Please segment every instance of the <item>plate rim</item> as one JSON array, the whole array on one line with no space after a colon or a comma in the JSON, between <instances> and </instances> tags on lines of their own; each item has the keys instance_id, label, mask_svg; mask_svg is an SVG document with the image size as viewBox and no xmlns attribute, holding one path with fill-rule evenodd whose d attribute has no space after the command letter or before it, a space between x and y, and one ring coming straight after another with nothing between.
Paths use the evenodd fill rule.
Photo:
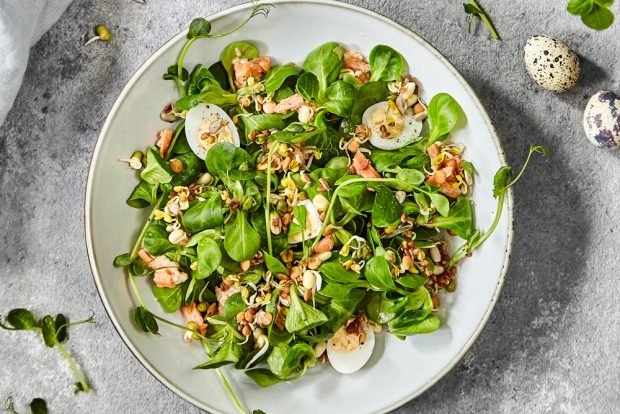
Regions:
<instances>
[{"instance_id":1,"label":"plate rim","mask_svg":"<svg viewBox=\"0 0 620 414\"><path fill-rule=\"evenodd\" d=\"M101 284L101 278L98 272L93 247L93 239L91 218L93 178L103 140L123 100L149 66L176 42L187 34L188 28L182 30L162 44L134 73L125 85L109 111L99 134L89 162L88 174L85 187L83 216L88 263L103 307L114 328L132 354L151 375L171 391L186 401L200 409L219 414L226 414L205 404L189 395L166 378L154 365L150 363L129 339L118 320L114 314ZM502 165L506 165L506 156L497 132L486 110L474 90L452 63L427 40L412 30L384 15L357 5L330 0L270 0L271 4L291 4L300 3L315 4L336 7L361 13L385 23L402 32L417 42L439 59L456 78L470 96L489 130ZM421 387L404 397L381 408L378 412L387 412L395 409L420 396L450 372L469 350L484 328L498 300L504 283L512 252L514 231L513 214L513 191L510 187L505 201L508 225L504 259L497 284L485 312L469 338L449 363ZM219 19L233 13L251 8L254 3L248 2L219 11L206 17L210 20Z\"/></svg>"}]
</instances>

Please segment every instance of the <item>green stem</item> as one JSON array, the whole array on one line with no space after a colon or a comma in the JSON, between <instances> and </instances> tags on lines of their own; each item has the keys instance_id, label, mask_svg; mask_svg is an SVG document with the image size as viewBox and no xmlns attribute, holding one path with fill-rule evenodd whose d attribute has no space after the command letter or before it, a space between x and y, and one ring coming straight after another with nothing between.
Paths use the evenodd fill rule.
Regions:
<instances>
[{"instance_id":1,"label":"green stem","mask_svg":"<svg viewBox=\"0 0 620 414\"><path fill-rule=\"evenodd\" d=\"M495 215L494 219L489 229L478 238L473 241L470 246L467 242L461 246L449 260L446 265L447 267L451 267L459 261L463 259L468 253L472 251L478 247L485 241L489 238L494 231L498 225L502 214L504 202L505 193L502 193L498 198L497 211Z\"/></svg>"},{"instance_id":2,"label":"green stem","mask_svg":"<svg viewBox=\"0 0 620 414\"><path fill-rule=\"evenodd\" d=\"M181 79L183 71L183 64L185 57L188 52L188 51L191 46L195 41L198 38L192 38L187 41L182 50L179 56L177 63L177 76ZM182 96L186 96L186 93L184 85L180 85L179 88Z\"/></svg>"},{"instance_id":3,"label":"green stem","mask_svg":"<svg viewBox=\"0 0 620 414\"><path fill-rule=\"evenodd\" d=\"M485 10L481 7L479 5L476 1L477 0L470 0L470 3L482 12L478 15L487 27L493 39L498 40L502 40L500 36L494 26L492 22L488 16Z\"/></svg>"},{"instance_id":4,"label":"green stem","mask_svg":"<svg viewBox=\"0 0 620 414\"><path fill-rule=\"evenodd\" d=\"M230 384L221 369L217 367L216 371L219 378L230 397L240 414L247 414L247 410L245 409L243 405L236 396ZM208 355L211 356L212 352L207 342L203 340L203 345Z\"/></svg>"},{"instance_id":5,"label":"green stem","mask_svg":"<svg viewBox=\"0 0 620 414\"><path fill-rule=\"evenodd\" d=\"M130 269L128 273L129 277L129 280L135 295L139 302L142 307L146 308L144 301L135 281L135 278Z\"/></svg>"},{"instance_id":6,"label":"green stem","mask_svg":"<svg viewBox=\"0 0 620 414\"><path fill-rule=\"evenodd\" d=\"M191 46L197 39L202 38L219 38L227 36L235 32L241 28L248 23L250 19L256 15L255 13L257 8L255 5L250 15L237 26L229 31L222 33L210 35L200 36L188 39L181 52L178 59L177 64L177 74L180 78L182 76L183 64L185 58ZM179 88L181 91L182 96L186 96L185 86L179 84ZM234 91L234 84L231 83L231 87L232 87Z\"/></svg>"},{"instance_id":7,"label":"green stem","mask_svg":"<svg viewBox=\"0 0 620 414\"><path fill-rule=\"evenodd\" d=\"M271 147L268 152L267 179L265 194L266 201L265 204L266 235L267 237L268 251L271 256L273 254L272 249L271 227L270 224L270 205L271 183L271 169L272 157L275 150L278 146L276 142L273 142Z\"/></svg>"},{"instance_id":8,"label":"green stem","mask_svg":"<svg viewBox=\"0 0 620 414\"><path fill-rule=\"evenodd\" d=\"M145 236L145 234L154 217L154 211L153 211L148 218L142 229L134 246L132 249L130 256L131 259L135 259L142 244L142 242Z\"/></svg>"},{"instance_id":9,"label":"green stem","mask_svg":"<svg viewBox=\"0 0 620 414\"><path fill-rule=\"evenodd\" d=\"M90 388L85 378L76 365L73 359L64 347L60 342L56 342L56 346L67 361L68 362L73 373L82 386L84 392L90 392Z\"/></svg>"},{"instance_id":10,"label":"green stem","mask_svg":"<svg viewBox=\"0 0 620 414\"><path fill-rule=\"evenodd\" d=\"M56 331L57 336L58 334L63 328L67 328L68 327L82 324L86 323L90 323L93 322L93 316L91 316L91 317L87 319L74 322L68 323L61 325Z\"/></svg>"},{"instance_id":11,"label":"green stem","mask_svg":"<svg viewBox=\"0 0 620 414\"><path fill-rule=\"evenodd\" d=\"M243 27L244 25L248 23L251 18L255 16L254 12L254 8L251 14L243 21L237 26L227 32L212 35L210 34L203 37L210 38L219 38L227 36L235 32Z\"/></svg>"},{"instance_id":12,"label":"green stem","mask_svg":"<svg viewBox=\"0 0 620 414\"><path fill-rule=\"evenodd\" d=\"M547 151L545 147L537 146L532 146L524 163L516 177L509 183L497 197L497 211L493 221L489 229L478 238L473 241L470 246L466 243L460 247L454 255L450 259L447 264L448 268L453 265L465 257L469 253L478 247L491 236L491 235L498 226L503 210L505 196L506 192L520 180L524 173L534 152L542 153L543 156L547 156Z\"/></svg>"},{"instance_id":13,"label":"green stem","mask_svg":"<svg viewBox=\"0 0 620 414\"><path fill-rule=\"evenodd\" d=\"M175 145L180 134L183 130L185 124L185 120L182 120L177 127L175 134L172 141L166 154L165 159L167 161L169 160L172 154L172 151Z\"/></svg>"},{"instance_id":14,"label":"green stem","mask_svg":"<svg viewBox=\"0 0 620 414\"><path fill-rule=\"evenodd\" d=\"M136 242L135 243L130 255L130 259L135 259L141 246L146 233L147 229L152 222L154 217L155 212L159 207L162 200L167 194L162 194L156 201L155 205L142 229L140 233Z\"/></svg>"},{"instance_id":15,"label":"green stem","mask_svg":"<svg viewBox=\"0 0 620 414\"><path fill-rule=\"evenodd\" d=\"M181 94L181 96L186 96L187 92L186 91L185 85L181 78L179 77L175 77L174 80Z\"/></svg>"},{"instance_id":16,"label":"green stem","mask_svg":"<svg viewBox=\"0 0 620 414\"><path fill-rule=\"evenodd\" d=\"M504 193L498 197L497 211L492 223L490 227L481 237L474 241L469 249L470 251L476 248L482 244L486 240L487 240L494 231L498 225L502 214L504 202Z\"/></svg>"},{"instance_id":17,"label":"green stem","mask_svg":"<svg viewBox=\"0 0 620 414\"><path fill-rule=\"evenodd\" d=\"M531 147L529 151L528 155L520 171L516 177L516 178L511 181L506 187L506 190L510 188L514 185L520 180L526 169L530 161L532 155L536 152L542 151L542 155L546 155L546 151L542 149L540 149L544 147Z\"/></svg>"}]
</instances>

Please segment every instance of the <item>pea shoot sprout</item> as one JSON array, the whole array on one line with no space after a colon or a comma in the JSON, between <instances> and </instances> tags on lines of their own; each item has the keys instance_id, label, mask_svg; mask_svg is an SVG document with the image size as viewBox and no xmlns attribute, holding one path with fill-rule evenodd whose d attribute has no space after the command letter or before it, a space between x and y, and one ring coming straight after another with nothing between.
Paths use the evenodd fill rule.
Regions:
<instances>
[{"instance_id":1,"label":"pea shoot sprout","mask_svg":"<svg viewBox=\"0 0 620 414\"><path fill-rule=\"evenodd\" d=\"M111 39L111 34L108 28L104 25L98 25L95 29L96 36L93 37L86 42L84 46L86 46L96 41L100 40L105 42L109 42Z\"/></svg>"},{"instance_id":2,"label":"pea shoot sprout","mask_svg":"<svg viewBox=\"0 0 620 414\"><path fill-rule=\"evenodd\" d=\"M128 163L129 167L136 170L140 170L143 166L143 162L142 161L144 157L144 156L143 152L139 151L135 151L129 159L120 159L117 161Z\"/></svg>"}]
</instances>

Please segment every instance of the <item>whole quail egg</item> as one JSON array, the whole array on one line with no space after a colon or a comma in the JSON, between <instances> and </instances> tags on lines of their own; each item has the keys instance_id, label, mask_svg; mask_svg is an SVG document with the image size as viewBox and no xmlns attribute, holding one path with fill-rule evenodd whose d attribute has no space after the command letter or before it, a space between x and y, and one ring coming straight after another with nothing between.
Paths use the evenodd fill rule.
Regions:
<instances>
[{"instance_id":1,"label":"whole quail egg","mask_svg":"<svg viewBox=\"0 0 620 414\"><path fill-rule=\"evenodd\" d=\"M588 102L584 112L583 125L587 137L594 145L611 150L620 148L620 97L612 92L603 90L594 94Z\"/></svg>"},{"instance_id":2,"label":"whole quail egg","mask_svg":"<svg viewBox=\"0 0 620 414\"><path fill-rule=\"evenodd\" d=\"M186 117L185 130L188 143L195 154L202 159L206 159L206 154L210 148L219 142L227 142L239 147L240 143L239 133L232 120L224 110L216 105L202 103L189 110Z\"/></svg>"},{"instance_id":3,"label":"whole quail egg","mask_svg":"<svg viewBox=\"0 0 620 414\"><path fill-rule=\"evenodd\" d=\"M542 87L547 90L557 93L563 93L574 87L580 75L581 70L579 58L576 53L569 48L566 44L552 37L537 35L529 38L524 48L524 57L527 70L532 79Z\"/></svg>"}]
</instances>

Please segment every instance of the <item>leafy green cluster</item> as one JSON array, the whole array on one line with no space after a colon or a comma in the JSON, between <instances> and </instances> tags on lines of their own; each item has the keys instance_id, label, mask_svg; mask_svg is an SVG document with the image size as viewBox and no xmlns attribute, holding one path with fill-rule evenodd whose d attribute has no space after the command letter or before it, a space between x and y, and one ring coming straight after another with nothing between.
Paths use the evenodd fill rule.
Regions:
<instances>
[{"instance_id":1,"label":"leafy green cluster","mask_svg":"<svg viewBox=\"0 0 620 414\"><path fill-rule=\"evenodd\" d=\"M6 330L18 331L19 330L40 332L45 345L50 348L57 348L69 364L72 371L78 381L74 383L76 388L75 392L90 392L90 388L84 376L77 367L74 361L62 344L68 337L67 328L70 326L93 322L93 317L80 321L70 323L64 315L58 314L55 318L48 314L37 320L33 313L26 309L20 308L10 310L5 319L6 324L0 322L0 327ZM37 407L41 406L41 402L34 400L33 402Z\"/></svg>"},{"instance_id":2,"label":"leafy green cluster","mask_svg":"<svg viewBox=\"0 0 620 414\"><path fill-rule=\"evenodd\" d=\"M583 23L590 28L597 30L603 30L608 28L613 24L615 17L613 13L610 9L616 0L570 0L567 6L568 12L576 16L580 16Z\"/></svg>"},{"instance_id":3,"label":"leafy green cluster","mask_svg":"<svg viewBox=\"0 0 620 414\"><path fill-rule=\"evenodd\" d=\"M329 205L320 233L329 225L337 226L337 246L343 246L354 236L369 240L365 268L357 273L343 268L352 255L342 252L317 269L325 283L323 289L317 292L312 305L302 299L305 288L290 286L290 302L283 327L268 326L269 351L250 365L267 361L271 374L258 369L247 373L263 385L296 378L316 362L311 345L328 338L356 313L367 313L374 319L388 307L394 318L381 320L394 334L403 335L431 331L438 328L438 319L432 316L431 295L424 286L428 278L407 273L394 280L393 275L397 265L384 256L393 257L405 238L397 234L391 237L384 229L398 226L404 214L415 218L418 245L429 247L441 240L434 228L448 229L465 238L472 232L472 208L466 197L453 202L425 181L425 168L431 168L426 148L453 131L462 113L460 106L448 94L439 94L429 102L428 111L431 126L427 137L399 151L372 150L371 160L382 174L381 178L364 178L349 174L350 159L338 145L340 136L347 136L346 128L359 123L363 112L372 104L389 98L388 82L400 81L407 66L402 56L392 48L379 44L369 55L370 81L363 84L355 78L342 76L344 49L338 43L328 42L309 53L301 68L293 65L273 67L265 76L262 93L283 97L289 96L296 91L320 108L313 122L305 124L298 121L295 113L283 115L249 112L239 105L237 97L247 92L242 89L233 92L231 78L232 56L258 57L258 50L247 42L235 42L223 50L221 60L210 67L222 67L228 75L218 80L205 66L198 64L184 80L180 91L188 93L174 105L179 110L186 110L203 101L212 102L217 95L216 103L242 116L241 135L247 138L251 131L271 130L266 143L260 145L247 139L243 148L220 142L211 148L203 166L187 146L182 123L177 130L178 139L169 151L185 166L180 174L172 173L167 161L159 155L156 147L147 149L147 163L140 175L142 179L127 201L133 207L151 206L153 210L132 252L117 257L114 264L127 267L131 277L152 275L157 269L148 269L136 254L141 247L152 256L166 255L190 275L187 281L172 288L153 287L153 292L165 312L174 312L184 305L215 301L214 288L229 275L241 275L237 283L244 287L265 283L266 272L288 275L292 265L277 258L292 248L295 261L306 261L320 239L307 240L296 247L288 244L289 237L296 232L304 232L306 209L296 205L292 211L293 221L287 233L274 233L269 226L272 214L282 214L270 200L272 195L282 193L285 180L293 181L296 192L311 200L319 194L327 198ZM231 362L244 369L253 354L253 343L238 334L234 317L249 307L239 292L226 301L224 315L213 316L206 337L210 342L212 359L198 368L216 368ZM169 201L166 196L172 188L193 184L205 169L215 180L203 187L178 222L191 237L183 247L169 243L165 220L154 218ZM282 145L288 148L310 148L318 157L305 171L312 183L305 183L301 172L272 172L270 160ZM158 318L141 302L135 313L136 325L146 332L158 333ZM265 260L243 273L239 264L258 255ZM264 309L275 315L277 296L273 296ZM400 204L395 197L397 191L406 192L408 199ZM267 170L259 170L256 165L266 157Z\"/></svg>"},{"instance_id":4,"label":"leafy green cluster","mask_svg":"<svg viewBox=\"0 0 620 414\"><path fill-rule=\"evenodd\" d=\"M199 64L190 71L183 67L184 58L195 39L212 37L207 20L195 19L177 63L169 68L163 78L175 81L181 97L173 106L182 118L187 110L201 103L216 104L230 113L242 138L242 147L220 142L210 148L203 163L189 148L183 120L177 126L169 151L162 155L156 146L146 150L146 165L126 204L152 210L130 252L118 256L113 264L125 268L139 304L133 313L136 326L145 333L159 334L159 322L184 330L187 336L201 341L210 359L194 368L216 370L240 411L245 412L219 368L229 365L242 370L262 387L296 379L317 363L314 347L330 338L353 318L362 315L399 337L436 331L441 321L434 314L438 290L454 290L455 268L448 269L482 243L498 224L483 234L474 228L472 204L466 195L446 195L446 188L428 179L437 166L428 151L435 148L444 157L459 154L459 177L474 176L473 164L461 159L459 147L443 143L463 118L463 110L452 96L440 92L425 107L429 119L420 138L396 151L379 150L360 140L363 151L347 150L362 122L362 114L374 103L397 100L397 90L406 77L407 65L401 54L387 45L376 45L368 56L369 78L361 80L345 68L345 49L337 42L327 42L309 53L301 66L289 64L274 67L253 83L235 86L234 60L259 58L258 47L246 41L233 42L222 51L219 61L207 66ZM208 326L202 331L194 321L182 326L159 316L145 305L135 278L156 275L169 268L186 276L172 287L154 284L151 290L165 313L195 309ZM260 105L248 105L241 102L282 101L297 93L317 112L305 123L294 110L284 114L263 112ZM436 255L445 238L441 228L468 241L455 258L424 259ZM301 201L324 200L319 230L311 236L313 211ZM376 174L366 177L355 174L351 158L365 155ZM181 243L171 243L170 229L181 230L188 238ZM281 162L292 153L297 155L295 168L281 168ZM498 203L515 180L498 183ZM172 207L182 193L188 204L172 215ZM327 252L316 252L329 237L331 244ZM267 322L248 324L248 313ZM405 266L407 250L415 250L413 261ZM307 270L315 283L305 283ZM167 264L154 268L150 260ZM183 167L171 169L171 160Z\"/></svg>"}]
</instances>

